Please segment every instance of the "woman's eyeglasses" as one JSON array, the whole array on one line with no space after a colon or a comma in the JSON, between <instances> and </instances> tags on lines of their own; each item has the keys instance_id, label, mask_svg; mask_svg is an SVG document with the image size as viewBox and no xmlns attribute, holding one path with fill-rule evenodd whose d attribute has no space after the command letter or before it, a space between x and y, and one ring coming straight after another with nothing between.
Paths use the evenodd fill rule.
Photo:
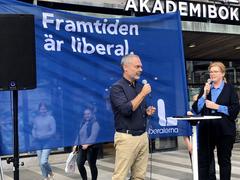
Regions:
<instances>
[{"instance_id":1,"label":"woman's eyeglasses","mask_svg":"<svg viewBox=\"0 0 240 180\"><path fill-rule=\"evenodd\" d=\"M215 74L221 72L219 71L209 71L210 74Z\"/></svg>"}]
</instances>

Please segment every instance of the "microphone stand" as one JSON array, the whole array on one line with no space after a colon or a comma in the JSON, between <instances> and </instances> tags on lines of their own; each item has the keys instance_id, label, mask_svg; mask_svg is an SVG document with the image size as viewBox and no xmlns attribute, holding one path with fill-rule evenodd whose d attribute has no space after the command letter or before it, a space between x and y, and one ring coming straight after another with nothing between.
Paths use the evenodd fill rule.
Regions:
<instances>
[{"instance_id":1,"label":"microphone stand","mask_svg":"<svg viewBox=\"0 0 240 180\"><path fill-rule=\"evenodd\" d=\"M148 135L149 146L150 154L150 180L152 180L152 150L153 152L152 147L152 143L149 133ZM148 93L149 104L152 105L152 97L151 92L149 95ZM150 122L149 124L151 117L147 117L147 126L149 130L149 126ZM148 83L146 79L143 79L142 82L143 86L144 85Z\"/></svg>"}]
</instances>

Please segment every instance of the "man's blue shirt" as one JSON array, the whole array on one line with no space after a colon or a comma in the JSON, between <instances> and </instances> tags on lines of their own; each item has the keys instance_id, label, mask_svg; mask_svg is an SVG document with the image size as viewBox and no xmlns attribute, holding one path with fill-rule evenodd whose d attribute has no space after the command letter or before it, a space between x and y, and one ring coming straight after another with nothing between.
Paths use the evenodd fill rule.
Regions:
<instances>
[{"instance_id":1,"label":"man's blue shirt","mask_svg":"<svg viewBox=\"0 0 240 180\"><path fill-rule=\"evenodd\" d=\"M146 117L147 119L146 112L146 103L144 99L141 104L139 106L134 112L132 109L132 105L131 101L139 94L141 90L143 85L139 83L136 80L135 84L130 83L129 81L124 78L121 78L121 79L112 85L110 92L110 99L114 115L115 121L115 127L116 131L119 130L131 130L142 131L146 131Z\"/></svg>"}]
</instances>

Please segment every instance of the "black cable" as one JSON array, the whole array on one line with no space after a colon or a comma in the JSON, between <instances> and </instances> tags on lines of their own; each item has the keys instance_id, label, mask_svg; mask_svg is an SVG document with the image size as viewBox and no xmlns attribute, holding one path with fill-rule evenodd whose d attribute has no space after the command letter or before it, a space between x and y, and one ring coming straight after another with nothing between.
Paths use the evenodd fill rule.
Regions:
<instances>
[{"instance_id":1,"label":"black cable","mask_svg":"<svg viewBox=\"0 0 240 180\"><path fill-rule=\"evenodd\" d=\"M149 140L150 144L149 146L150 152L150 180L152 180L152 150L153 152L152 145L152 141L149 134L148 135ZM149 103L151 107L152 105L152 95L150 94L148 95L149 99ZM148 117L147 124L148 122L147 126L149 130L149 126L150 122L152 116Z\"/></svg>"},{"instance_id":2,"label":"black cable","mask_svg":"<svg viewBox=\"0 0 240 180\"><path fill-rule=\"evenodd\" d=\"M149 137L150 143L149 147L150 145L149 149L150 147L150 180L152 180L152 150L153 152L152 146L152 142L150 136Z\"/></svg>"},{"instance_id":3,"label":"black cable","mask_svg":"<svg viewBox=\"0 0 240 180\"><path fill-rule=\"evenodd\" d=\"M153 152L152 145L152 141L150 135L148 134L149 145L150 155L150 180L152 180L152 150ZM147 126L149 131L149 126L150 122L149 124L151 117L148 117L147 120Z\"/></svg>"}]
</instances>

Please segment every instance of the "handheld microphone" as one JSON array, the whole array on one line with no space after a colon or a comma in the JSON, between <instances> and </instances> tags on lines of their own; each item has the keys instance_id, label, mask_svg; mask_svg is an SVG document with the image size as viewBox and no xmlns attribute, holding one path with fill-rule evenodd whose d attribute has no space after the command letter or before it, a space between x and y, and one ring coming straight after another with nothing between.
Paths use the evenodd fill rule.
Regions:
<instances>
[{"instance_id":1,"label":"handheld microphone","mask_svg":"<svg viewBox=\"0 0 240 180\"><path fill-rule=\"evenodd\" d=\"M144 85L148 83L146 79L143 79L142 82L143 86Z\"/></svg>"},{"instance_id":2,"label":"handheld microphone","mask_svg":"<svg viewBox=\"0 0 240 180\"><path fill-rule=\"evenodd\" d=\"M146 79L143 79L142 82L143 86L144 85L148 83ZM148 94L148 95L150 99L152 98L151 93Z\"/></svg>"},{"instance_id":3,"label":"handheld microphone","mask_svg":"<svg viewBox=\"0 0 240 180\"><path fill-rule=\"evenodd\" d=\"M211 85L212 85L213 81L209 78L207 81L208 84ZM208 91L210 90L206 91L207 96L208 95L210 91Z\"/></svg>"},{"instance_id":4,"label":"handheld microphone","mask_svg":"<svg viewBox=\"0 0 240 180\"><path fill-rule=\"evenodd\" d=\"M210 78L207 80L207 83L211 85L213 82Z\"/></svg>"}]
</instances>

